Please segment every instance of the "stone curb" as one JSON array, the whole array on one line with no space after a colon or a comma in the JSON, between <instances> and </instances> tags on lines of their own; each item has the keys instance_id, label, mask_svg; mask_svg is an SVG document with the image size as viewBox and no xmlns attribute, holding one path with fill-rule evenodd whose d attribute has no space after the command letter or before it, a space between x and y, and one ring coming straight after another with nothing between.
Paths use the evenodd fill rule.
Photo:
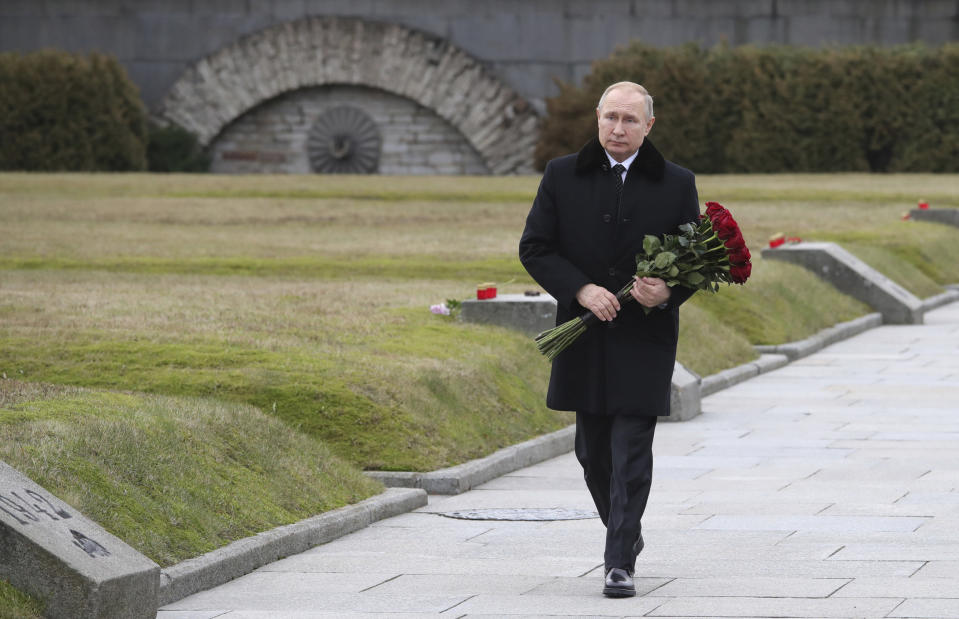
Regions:
<instances>
[{"instance_id":1,"label":"stone curb","mask_svg":"<svg viewBox=\"0 0 959 619\"><path fill-rule=\"evenodd\" d=\"M940 307L953 302L959 300L959 288L954 285L950 285L946 291L937 295L924 299L922 302L923 311L926 312Z\"/></svg>"},{"instance_id":2,"label":"stone curb","mask_svg":"<svg viewBox=\"0 0 959 619\"><path fill-rule=\"evenodd\" d=\"M370 525L375 522L427 505L427 494L421 489L389 488L384 492L361 502L308 518L293 524L279 527L234 542L226 546L161 570L160 578L159 605L163 606L180 600L194 593L209 589L239 577L269 563L304 551Z\"/></svg>"},{"instance_id":3,"label":"stone curb","mask_svg":"<svg viewBox=\"0 0 959 619\"><path fill-rule=\"evenodd\" d=\"M700 392L702 398L748 379L784 366L788 364L789 358L784 354L761 354L759 359L713 374L703 378L700 385Z\"/></svg>"},{"instance_id":4,"label":"stone curb","mask_svg":"<svg viewBox=\"0 0 959 619\"><path fill-rule=\"evenodd\" d=\"M882 325L882 315L878 313L871 313L856 319L838 324L822 330L809 338L780 345L759 345L754 348L761 353L778 354L785 355L789 361L794 361L816 352L829 345L858 334L875 327Z\"/></svg>"},{"instance_id":5,"label":"stone curb","mask_svg":"<svg viewBox=\"0 0 959 619\"><path fill-rule=\"evenodd\" d=\"M500 450L486 457L470 461L460 465L425 473L410 472L368 471L367 475L390 487L422 488L431 494L458 494L503 475L569 452L574 448L575 425L571 425L558 431L515 445Z\"/></svg>"}]
</instances>

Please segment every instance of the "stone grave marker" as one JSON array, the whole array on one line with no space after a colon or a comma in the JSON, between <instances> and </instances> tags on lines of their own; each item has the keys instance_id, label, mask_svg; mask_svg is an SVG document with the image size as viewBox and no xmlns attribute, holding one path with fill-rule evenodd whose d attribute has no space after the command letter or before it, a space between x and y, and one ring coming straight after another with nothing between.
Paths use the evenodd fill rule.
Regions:
<instances>
[{"instance_id":1,"label":"stone grave marker","mask_svg":"<svg viewBox=\"0 0 959 619\"><path fill-rule=\"evenodd\" d=\"M69 618L154 619L158 608L159 566L7 464L0 460L0 578L44 601L48 616Z\"/></svg>"},{"instance_id":2,"label":"stone grave marker","mask_svg":"<svg viewBox=\"0 0 959 619\"><path fill-rule=\"evenodd\" d=\"M959 227L959 208L921 209L917 209L910 210L910 216L915 220L946 224Z\"/></svg>"},{"instance_id":3,"label":"stone grave marker","mask_svg":"<svg viewBox=\"0 0 959 619\"><path fill-rule=\"evenodd\" d=\"M467 299L461 303L461 316L463 321L496 325L518 330L532 336L555 326L556 302L552 296L545 294L530 296L523 294L502 294L492 299Z\"/></svg>"},{"instance_id":4,"label":"stone grave marker","mask_svg":"<svg viewBox=\"0 0 959 619\"><path fill-rule=\"evenodd\" d=\"M809 269L844 292L867 304L882 314L883 322L887 324L922 324L924 311L921 301L914 295L837 244L820 242L804 242L794 245L784 245L774 249L762 249L763 259L776 259L794 263Z\"/></svg>"}]
</instances>

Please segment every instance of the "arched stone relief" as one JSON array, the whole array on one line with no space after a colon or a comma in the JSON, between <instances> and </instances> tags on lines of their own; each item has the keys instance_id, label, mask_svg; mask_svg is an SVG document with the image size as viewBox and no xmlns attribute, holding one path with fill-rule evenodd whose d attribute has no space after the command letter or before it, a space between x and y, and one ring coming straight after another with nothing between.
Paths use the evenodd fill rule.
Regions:
<instances>
[{"instance_id":1,"label":"arched stone relief","mask_svg":"<svg viewBox=\"0 0 959 619\"><path fill-rule=\"evenodd\" d=\"M409 99L431 110L462 134L479 155L489 171L495 174L532 173L532 156L539 120L529 103L488 72L479 61L444 40L398 25L349 18L311 17L272 27L242 38L194 64L175 82L160 106L159 115L197 134L203 144L209 144L228 124L251 109L282 94L306 88L330 85L353 85L375 88Z\"/></svg>"},{"instance_id":2,"label":"arched stone relief","mask_svg":"<svg viewBox=\"0 0 959 619\"><path fill-rule=\"evenodd\" d=\"M317 172L338 173L375 173L378 169L382 139L375 123L364 111L355 107L345 105L332 108L318 118L310 129L307 141L307 150L312 169Z\"/></svg>"}]
</instances>

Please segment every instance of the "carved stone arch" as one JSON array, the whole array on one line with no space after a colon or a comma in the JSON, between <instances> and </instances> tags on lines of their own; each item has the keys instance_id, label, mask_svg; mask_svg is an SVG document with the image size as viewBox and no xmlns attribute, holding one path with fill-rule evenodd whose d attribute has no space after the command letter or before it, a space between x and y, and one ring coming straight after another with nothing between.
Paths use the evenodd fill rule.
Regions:
<instances>
[{"instance_id":1,"label":"carved stone arch","mask_svg":"<svg viewBox=\"0 0 959 619\"><path fill-rule=\"evenodd\" d=\"M532 173L533 150L540 120L528 102L484 68L481 62L447 41L398 24L337 17L310 17L274 26L243 37L193 64L180 76L163 99L157 114L195 133L203 144L209 144L229 123L251 109L282 94L305 88L330 85L356 85L376 88L410 99L434 112L465 136L493 174Z\"/></svg>"}]
</instances>

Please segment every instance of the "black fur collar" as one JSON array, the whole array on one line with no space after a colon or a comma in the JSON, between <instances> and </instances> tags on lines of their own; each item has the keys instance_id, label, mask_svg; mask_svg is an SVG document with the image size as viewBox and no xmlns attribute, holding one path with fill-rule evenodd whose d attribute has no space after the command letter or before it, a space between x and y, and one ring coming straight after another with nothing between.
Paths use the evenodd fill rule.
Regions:
<instances>
[{"instance_id":1,"label":"black fur collar","mask_svg":"<svg viewBox=\"0 0 959 619\"><path fill-rule=\"evenodd\" d=\"M639 149L636 158L630 168L630 173L638 172L655 181L660 181L664 178L665 162L663 157L647 137ZM593 137L579 152L577 156L575 169L577 174L582 174L596 168L609 169L608 160L604 151L597 137Z\"/></svg>"}]
</instances>

